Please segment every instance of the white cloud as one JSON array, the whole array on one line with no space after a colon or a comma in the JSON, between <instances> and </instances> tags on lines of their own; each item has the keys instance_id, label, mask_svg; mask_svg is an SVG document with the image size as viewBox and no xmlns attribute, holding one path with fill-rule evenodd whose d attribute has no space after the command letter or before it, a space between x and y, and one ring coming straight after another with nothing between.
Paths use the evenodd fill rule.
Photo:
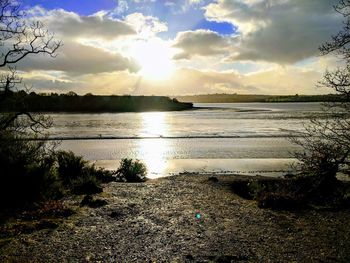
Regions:
<instances>
[{"instance_id":1,"label":"white cloud","mask_svg":"<svg viewBox=\"0 0 350 263\"><path fill-rule=\"evenodd\" d=\"M203 2L203 0L187 0L189 4L193 4L191 5L195 4L193 5L198 4L199 4Z\"/></svg>"},{"instance_id":2,"label":"white cloud","mask_svg":"<svg viewBox=\"0 0 350 263\"><path fill-rule=\"evenodd\" d=\"M154 36L161 32L164 32L168 30L167 24L163 22L161 22L158 18L151 16L146 16L141 13L133 13L126 16L125 20L128 24L132 26L137 33L137 37L145 38L149 38Z\"/></svg>"},{"instance_id":3,"label":"white cloud","mask_svg":"<svg viewBox=\"0 0 350 263\"><path fill-rule=\"evenodd\" d=\"M129 8L128 4L126 0L117 0L117 5L115 9L114 10L115 13L119 15L122 14L124 14Z\"/></svg>"}]
</instances>

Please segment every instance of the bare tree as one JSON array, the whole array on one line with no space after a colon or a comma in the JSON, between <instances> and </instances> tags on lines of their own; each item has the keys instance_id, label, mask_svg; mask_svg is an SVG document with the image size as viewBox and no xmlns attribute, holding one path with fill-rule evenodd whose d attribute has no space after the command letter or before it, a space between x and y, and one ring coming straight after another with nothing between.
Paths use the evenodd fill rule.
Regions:
<instances>
[{"instance_id":1,"label":"bare tree","mask_svg":"<svg viewBox=\"0 0 350 263\"><path fill-rule=\"evenodd\" d=\"M9 98L10 95L23 80L18 75L15 67L17 63L23 60L28 56L32 55L45 54L55 58L57 49L63 44L59 41L56 41L53 34L49 33L41 22L27 22L24 11L21 11L17 1L11 0L0 0L0 103L4 100ZM36 116L26 111L24 106L22 111L13 113L1 114L0 121L0 131L13 127L15 121L22 115L27 117L27 121L23 122L19 125L15 129L23 128L24 126L29 127L36 132L40 126L46 128L48 124L42 116Z\"/></svg>"},{"instance_id":2,"label":"bare tree","mask_svg":"<svg viewBox=\"0 0 350 263\"><path fill-rule=\"evenodd\" d=\"M344 17L344 24L342 30L332 37L331 41L324 43L320 48L321 55L335 55L341 62L341 66L332 71L328 70L325 73L323 79L319 82L319 86L330 88L340 95L341 102L331 103L324 103L323 108L323 118L312 118L307 126L305 131L300 138L292 137L291 141L301 146L303 151L295 153L295 157L301 162L300 167L303 175L313 176L315 180L313 185L314 189L326 188L336 181L336 175L339 171L348 172L349 168L350 142L350 0L342 0L334 7L336 11Z\"/></svg>"}]
</instances>

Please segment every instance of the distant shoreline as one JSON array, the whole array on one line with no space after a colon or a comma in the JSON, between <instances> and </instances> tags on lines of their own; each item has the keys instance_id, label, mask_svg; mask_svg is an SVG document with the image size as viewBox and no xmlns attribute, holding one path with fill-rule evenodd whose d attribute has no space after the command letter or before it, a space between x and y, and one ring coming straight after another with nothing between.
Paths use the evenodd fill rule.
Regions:
<instances>
[{"instance_id":1,"label":"distant shoreline","mask_svg":"<svg viewBox=\"0 0 350 263\"><path fill-rule=\"evenodd\" d=\"M205 95L200 95L178 96L174 96L177 100L182 102L201 103L284 103L303 102L307 103L314 102L341 102L341 98L338 94L316 95L280 95L256 95L234 94L207 94Z\"/></svg>"},{"instance_id":2,"label":"distant shoreline","mask_svg":"<svg viewBox=\"0 0 350 263\"><path fill-rule=\"evenodd\" d=\"M80 96L74 93L62 94L39 95L35 93L28 94L23 91L19 92L8 94L0 105L0 112L19 112L23 111L30 112L49 112L54 113L58 112L63 113L103 113L107 112L112 113L137 112L168 111L179 111L192 109L194 104L185 102L179 102L178 100L163 96L102 96L88 95Z\"/></svg>"}]
</instances>

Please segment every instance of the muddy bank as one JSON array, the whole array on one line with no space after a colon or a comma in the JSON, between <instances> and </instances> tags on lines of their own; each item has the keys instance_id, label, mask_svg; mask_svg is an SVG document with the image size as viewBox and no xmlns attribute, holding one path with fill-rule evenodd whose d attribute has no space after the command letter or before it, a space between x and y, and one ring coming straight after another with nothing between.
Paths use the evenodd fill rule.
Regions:
<instances>
[{"instance_id":1,"label":"muddy bank","mask_svg":"<svg viewBox=\"0 0 350 263\"><path fill-rule=\"evenodd\" d=\"M350 210L332 211L302 210L293 212L259 209L254 201L242 199L232 192L230 185L235 176L217 176L218 182L214 180L208 181L208 176L192 175L183 175L159 179L138 184L114 183L107 185L104 192L97 197L106 200L108 204L98 208L78 207L82 198L72 201L78 212L61 223L55 229L44 229L30 233L23 233L1 243L0 254L0 262L123 262L152 260L159 261L215 261L226 262L235 261L255 262L259 261L282 262L313 262L317 261L332 262L350 262ZM199 212L200 218L195 217Z\"/></svg>"}]
</instances>

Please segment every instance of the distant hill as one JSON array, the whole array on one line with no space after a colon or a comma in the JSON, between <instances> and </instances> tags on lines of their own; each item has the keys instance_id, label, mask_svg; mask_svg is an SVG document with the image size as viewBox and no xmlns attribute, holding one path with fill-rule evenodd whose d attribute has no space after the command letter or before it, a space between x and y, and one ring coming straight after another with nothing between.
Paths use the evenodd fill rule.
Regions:
<instances>
[{"instance_id":1,"label":"distant hill","mask_svg":"<svg viewBox=\"0 0 350 263\"><path fill-rule=\"evenodd\" d=\"M205 95L201 95L181 96L176 96L177 100L182 102L205 103L218 103L253 102L322 102L339 101L342 99L337 95L333 94L325 95L297 95L299 94L293 95L284 96L264 95L254 95L232 94L209 94Z\"/></svg>"},{"instance_id":2,"label":"distant hill","mask_svg":"<svg viewBox=\"0 0 350 263\"><path fill-rule=\"evenodd\" d=\"M154 111L173 111L190 109L193 107L192 103L185 103L179 102L175 99L170 99L169 97L157 96L131 96L127 95L123 96L97 96L90 94L83 96L79 96L73 92L62 94L39 95L34 93L27 94L22 91L6 95L6 99L0 104L0 111L3 112L22 111L39 112L131 112Z\"/></svg>"}]
</instances>

